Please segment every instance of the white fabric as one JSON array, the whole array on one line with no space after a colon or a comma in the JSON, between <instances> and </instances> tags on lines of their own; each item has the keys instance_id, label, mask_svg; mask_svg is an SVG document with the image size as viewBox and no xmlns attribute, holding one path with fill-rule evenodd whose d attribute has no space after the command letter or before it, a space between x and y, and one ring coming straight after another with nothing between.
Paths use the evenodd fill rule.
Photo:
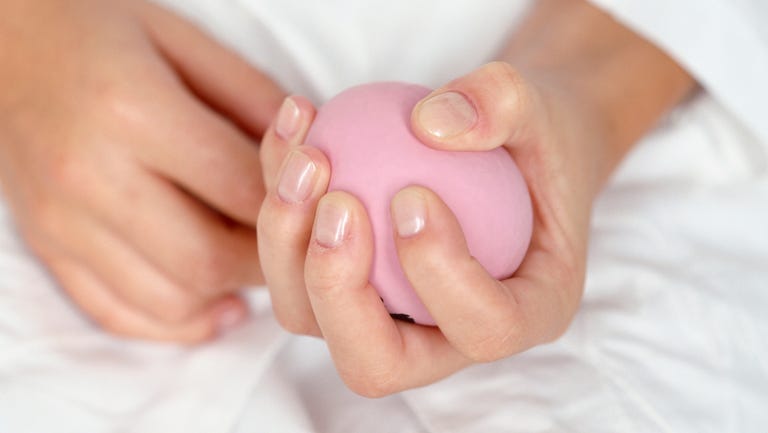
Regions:
<instances>
[{"instance_id":1,"label":"white fabric","mask_svg":"<svg viewBox=\"0 0 768 433\"><path fill-rule=\"evenodd\" d=\"M254 294L255 321L220 341L197 350L122 341L104 335L81 318L22 246L6 213L0 208L0 433L55 432L217 433L236 432L344 433L643 432L760 433L768 422L768 321L764 312L768 304L768 142L757 138L764 131L765 84L744 72L736 83L718 67L724 50L734 71L765 68L767 7L759 0L684 2L602 0L598 2L672 52L703 81L709 91L682 106L641 143L620 169L595 207L585 301L569 332L559 341L500 362L471 368L437 384L380 400L364 400L343 388L320 341L287 336L276 325L263 292ZM164 0L195 19L255 63L267 69L289 89L321 101L349 85L371 80L398 79L435 85L474 68L492 56L525 4L507 1L350 1ZM702 50L696 26L708 22L719 50ZM683 8L691 15L674 14Z\"/></svg>"},{"instance_id":2,"label":"white fabric","mask_svg":"<svg viewBox=\"0 0 768 433\"><path fill-rule=\"evenodd\" d=\"M768 2L759 0L701 0L697 1L665 0L591 0L667 51L681 64L694 74L704 86L764 139L768 141L768 122L765 115L768 110L768 85L765 81L768 76L768 28L765 24L768 16Z\"/></svg>"}]
</instances>

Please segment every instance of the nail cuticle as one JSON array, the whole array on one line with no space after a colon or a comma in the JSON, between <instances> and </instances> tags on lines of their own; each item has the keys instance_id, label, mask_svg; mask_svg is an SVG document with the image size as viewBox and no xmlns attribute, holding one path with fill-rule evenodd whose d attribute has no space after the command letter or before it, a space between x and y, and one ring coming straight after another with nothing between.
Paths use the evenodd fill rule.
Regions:
<instances>
[{"instance_id":1,"label":"nail cuticle","mask_svg":"<svg viewBox=\"0 0 768 433\"><path fill-rule=\"evenodd\" d=\"M289 97L284 100L284 101L278 112L278 115L275 122L275 132L277 136L284 140L290 140L298 131L300 126L301 112L297 104Z\"/></svg>"},{"instance_id":2,"label":"nail cuticle","mask_svg":"<svg viewBox=\"0 0 768 433\"><path fill-rule=\"evenodd\" d=\"M285 202L291 204L297 204L306 201L310 196L314 188L317 169L316 165L309 156L300 151L294 150L288 155L279 179L277 189L278 196Z\"/></svg>"},{"instance_id":3,"label":"nail cuticle","mask_svg":"<svg viewBox=\"0 0 768 433\"><path fill-rule=\"evenodd\" d=\"M441 139L456 137L473 129L478 120L477 109L470 99L460 92L448 91L430 97L421 103L417 115L418 121L427 133Z\"/></svg>"},{"instance_id":4,"label":"nail cuticle","mask_svg":"<svg viewBox=\"0 0 768 433\"><path fill-rule=\"evenodd\" d=\"M324 248L331 249L339 247L347 237L351 215L350 210L336 203L326 202L321 202L317 212L317 216L314 229L314 238L318 245Z\"/></svg>"},{"instance_id":5,"label":"nail cuticle","mask_svg":"<svg viewBox=\"0 0 768 433\"><path fill-rule=\"evenodd\" d=\"M410 238L422 233L426 226L426 217L427 213L426 202L423 196L418 191L403 190L396 195L393 199L392 206L392 214L394 225L399 237L404 238Z\"/></svg>"}]
</instances>

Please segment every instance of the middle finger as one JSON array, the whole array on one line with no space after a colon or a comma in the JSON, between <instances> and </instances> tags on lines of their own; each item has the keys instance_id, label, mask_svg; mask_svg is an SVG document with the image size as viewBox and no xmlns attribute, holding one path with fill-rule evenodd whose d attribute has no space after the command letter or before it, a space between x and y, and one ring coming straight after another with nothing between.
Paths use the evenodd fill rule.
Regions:
<instances>
[{"instance_id":1,"label":"middle finger","mask_svg":"<svg viewBox=\"0 0 768 433\"><path fill-rule=\"evenodd\" d=\"M257 225L259 250L264 275L272 297L272 302L276 317L285 328L294 333L314 335L320 334L307 296L304 279L304 264L316 208L318 201L327 189L330 173L330 167L328 161L321 151L315 148L302 146L290 152L283 164L277 186L268 193L262 208Z\"/></svg>"}]
</instances>

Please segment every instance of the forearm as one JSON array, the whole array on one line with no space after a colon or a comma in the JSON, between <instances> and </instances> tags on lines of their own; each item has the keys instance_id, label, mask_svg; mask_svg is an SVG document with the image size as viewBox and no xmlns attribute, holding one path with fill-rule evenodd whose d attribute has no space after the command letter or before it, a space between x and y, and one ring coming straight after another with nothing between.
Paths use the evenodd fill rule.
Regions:
<instances>
[{"instance_id":1,"label":"forearm","mask_svg":"<svg viewBox=\"0 0 768 433\"><path fill-rule=\"evenodd\" d=\"M597 165L599 184L605 179L637 140L656 124L658 120L695 88L696 84L693 78L672 59L659 49L587 2L579 0L538 0L523 23L512 36L508 45L502 54L502 60L509 62L530 78L569 94L577 101L578 116L589 116L588 122L599 131L602 161Z\"/></svg>"}]
</instances>

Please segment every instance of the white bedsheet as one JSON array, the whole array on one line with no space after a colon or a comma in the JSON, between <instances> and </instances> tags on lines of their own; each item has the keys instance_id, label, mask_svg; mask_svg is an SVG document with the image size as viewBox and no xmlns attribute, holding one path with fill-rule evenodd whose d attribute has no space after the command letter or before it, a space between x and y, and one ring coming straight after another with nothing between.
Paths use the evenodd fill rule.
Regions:
<instances>
[{"instance_id":1,"label":"white bedsheet","mask_svg":"<svg viewBox=\"0 0 768 433\"><path fill-rule=\"evenodd\" d=\"M734 109L743 98L726 104L737 119L706 93L680 107L642 143L624 163L595 207L585 301L571 328L561 340L504 361L473 367L438 384L379 400L362 399L347 391L337 378L321 341L288 336L275 325L264 291L253 294L254 321L211 346L191 349L122 341L104 335L80 317L22 245L0 203L0 433L206 432L366 433L619 432L762 433L768 423L768 173L768 142L758 139L754 113L747 120ZM407 1L373 2L350 8L341 0L312 3L295 0L260 2L253 0L166 0L200 20L223 40L276 75L285 86L320 101L347 86L368 80L399 79L436 85L479 64L492 55L524 4L504 1L423 1L402 25L394 18L405 14ZM424 25L417 33L412 23Z\"/></svg>"}]
</instances>

